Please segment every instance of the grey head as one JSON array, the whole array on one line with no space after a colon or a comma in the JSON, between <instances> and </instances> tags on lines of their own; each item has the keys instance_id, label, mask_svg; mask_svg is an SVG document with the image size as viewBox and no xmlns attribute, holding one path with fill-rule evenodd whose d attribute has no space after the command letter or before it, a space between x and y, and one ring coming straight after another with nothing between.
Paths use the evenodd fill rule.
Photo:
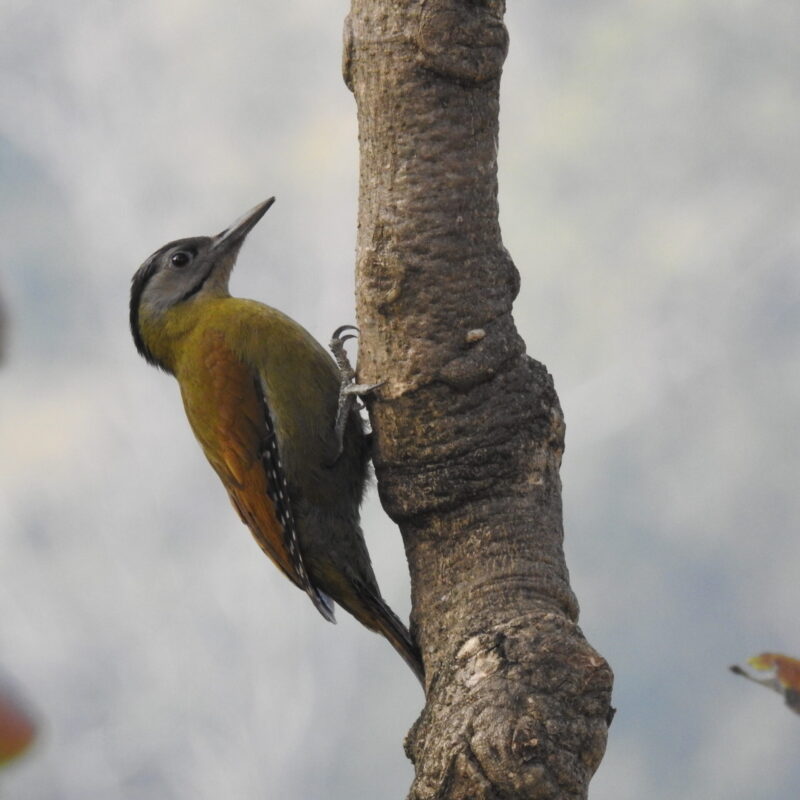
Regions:
<instances>
[{"instance_id":1,"label":"grey head","mask_svg":"<svg viewBox=\"0 0 800 800\"><path fill-rule=\"evenodd\" d=\"M158 249L139 267L132 280L130 300L130 327L137 350L149 363L159 366L143 339L140 326L140 313L157 314L202 294L224 296L228 294L228 281L239 251L247 235L275 201L273 196L253 208L216 236L193 237L172 241Z\"/></svg>"}]
</instances>

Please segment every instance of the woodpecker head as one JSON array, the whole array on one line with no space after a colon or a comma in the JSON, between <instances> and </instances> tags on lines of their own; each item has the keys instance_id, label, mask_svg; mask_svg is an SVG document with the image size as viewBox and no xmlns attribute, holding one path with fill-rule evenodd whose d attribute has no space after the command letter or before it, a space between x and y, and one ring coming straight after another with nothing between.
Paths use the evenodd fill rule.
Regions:
<instances>
[{"instance_id":1,"label":"woodpecker head","mask_svg":"<svg viewBox=\"0 0 800 800\"><path fill-rule=\"evenodd\" d=\"M204 296L227 296L229 277L244 239L273 203L276 198L272 197L253 208L220 233L212 237L193 237L169 242L154 253L139 267L132 280L130 303L130 327L137 350L150 364L161 366L148 343L142 324L143 318L151 320L161 317L169 310Z\"/></svg>"}]
</instances>

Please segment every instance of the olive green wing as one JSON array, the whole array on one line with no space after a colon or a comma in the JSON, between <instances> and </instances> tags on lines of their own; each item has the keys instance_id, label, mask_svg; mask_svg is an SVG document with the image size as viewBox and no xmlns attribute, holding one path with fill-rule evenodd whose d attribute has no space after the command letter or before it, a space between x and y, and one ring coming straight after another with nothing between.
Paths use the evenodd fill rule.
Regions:
<instances>
[{"instance_id":1,"label":"olive green wing","mask_svg":"<svg viewBox=\"0 0 800 800\"><path fill-rule=\"evenodd\" d=\"M308 593L320 613L330 621L334 621L332 601L311 584L299 545L290 497L273 422L261 376L239 358L230 348L220 332L208 330L203 337L200 356L202 380L180 382L185 408L193 430L211 464L225 485L233 505L263 551L296 585Z\"/></svg>"}]
</instances>

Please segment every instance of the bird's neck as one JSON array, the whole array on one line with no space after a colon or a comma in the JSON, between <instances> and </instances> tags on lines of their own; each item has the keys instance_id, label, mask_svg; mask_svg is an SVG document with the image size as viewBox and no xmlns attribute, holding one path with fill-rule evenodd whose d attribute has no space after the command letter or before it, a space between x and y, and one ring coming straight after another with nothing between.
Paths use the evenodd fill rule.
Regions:
<instances>
[{"instance_id":1,"label":"bird's neck","mask_svg":"<svg viewBox=\"0 0 800 800\"><path fill-rule=\"evenodd\" d=\"M140 328L143 340L156 364L171 374L175 374L178 362L187 346L189 339L198 326L209 314L213 313L213 307L226 298L220 297L208 297L198 296L190 301L182 303L165 310L142 314L140 320Z\"/></svg>"}]
</instances>

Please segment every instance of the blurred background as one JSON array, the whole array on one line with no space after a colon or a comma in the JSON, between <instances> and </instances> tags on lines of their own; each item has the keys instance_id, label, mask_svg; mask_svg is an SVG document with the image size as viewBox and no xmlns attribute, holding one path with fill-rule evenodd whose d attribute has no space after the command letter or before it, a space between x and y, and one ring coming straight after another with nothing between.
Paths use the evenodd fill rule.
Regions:
<instances>
[{"instance_id":1,"label":"blurred background","mask_svg":"<svg viewBox=\"0 0 800 800\"><path fill-rule=\"evenodd\" d=\"M207 0L70 0L54 5L7 0L0 7L0 287L9 320L0 376L0 679L26 696L40 724L38 740L27 756L0 773L0 794L7 800L403 797L413 775L400 745L423 702L413 676L385 643L343 614L329 626L259 552L192 438L173 379L148 367L134 352L127 321L129 277L149 253L171 238L215 232L272 193L279 200L248 241L232 281L233 292L275 304L325 341L335 326L352 321L357 172L355 106L339 75L344 0L224 4ZM764 649L800 656L800 491L800 225L800 5L794 0L569 0L511 0L507 17L512 43L501 87L500 200L504 240L523 276L515 317L531 353L553 373L568 422L563 474L567 556L587 635L616 671L614 720L607 755L591 787L592 800L751 798L778 800L798 795L800 726L778 697L729 674L726 667ZM409 612L407 576L399 537L371 494L363 521L384 594L401 616Z\"/></svg>"}]
</instances>

